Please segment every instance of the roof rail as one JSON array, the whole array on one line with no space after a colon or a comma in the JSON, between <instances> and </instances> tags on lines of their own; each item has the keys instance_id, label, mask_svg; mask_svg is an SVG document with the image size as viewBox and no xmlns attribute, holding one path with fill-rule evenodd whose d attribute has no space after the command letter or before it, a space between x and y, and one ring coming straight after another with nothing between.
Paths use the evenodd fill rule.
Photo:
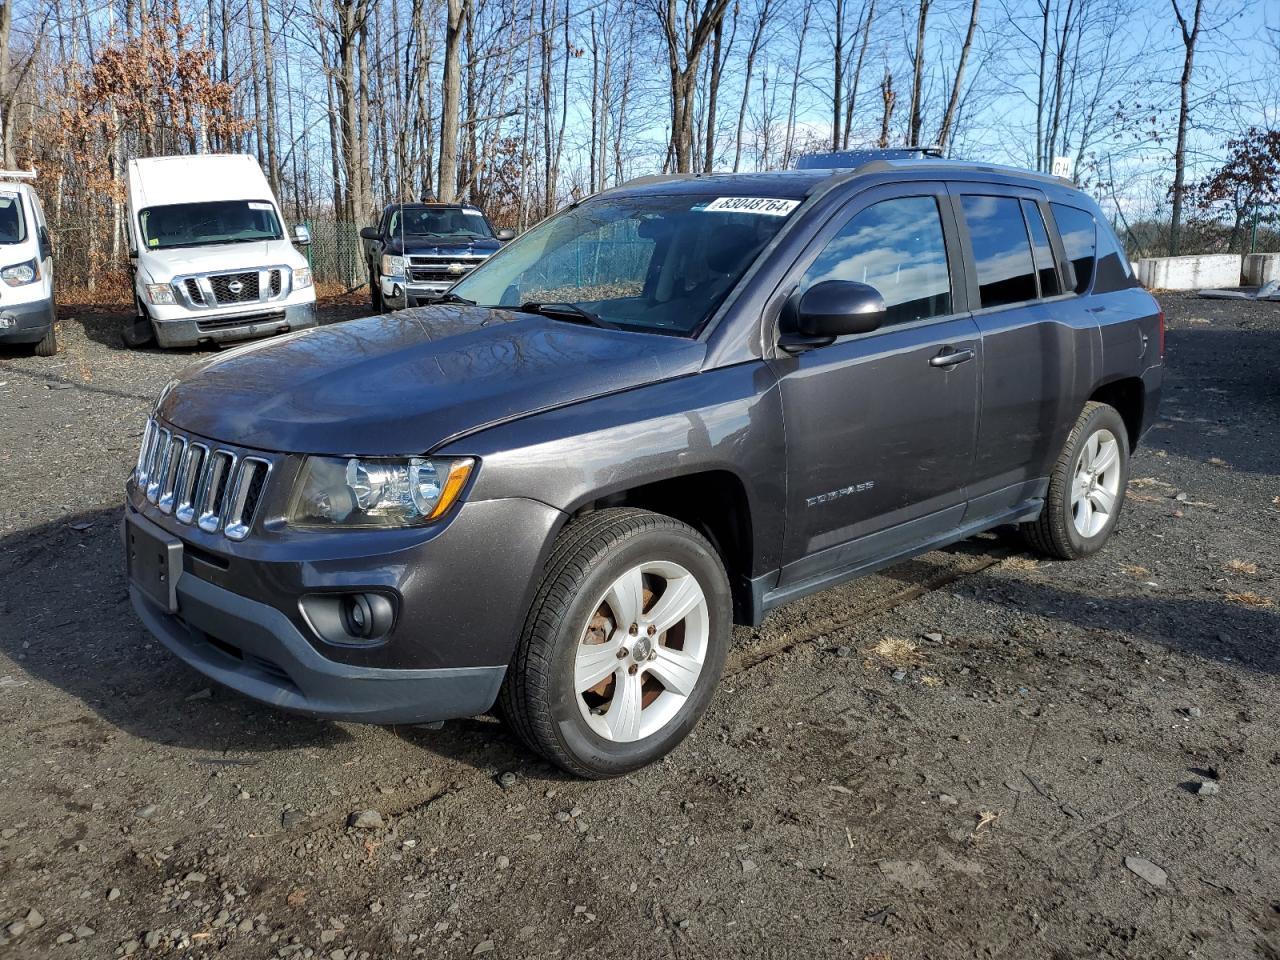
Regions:
<instances>
[{"instance_id":1,"label":"roof rail","mask_svg":"<svg viewBox=\"0 0 1280 960\"><path fill-rule=\"evenodd\" d=\"M20 170L6 170L0 169L0 180L33 180L37 178L37 171L33 169L24 171Z\"/></svg>"},{"instance_id":2,"label":"roof rail","mask_svg":"<svg viewBox=\"0 0 1280 960\"><path fill-rule=\"evenodd\" d=\"M925 146L913 145L902 147L857 149L803 154L796 158L794 165L795 169L852 169L873 161L930 158L943 158L944 150L940 145Z\"/></svg>"}]
</instances>

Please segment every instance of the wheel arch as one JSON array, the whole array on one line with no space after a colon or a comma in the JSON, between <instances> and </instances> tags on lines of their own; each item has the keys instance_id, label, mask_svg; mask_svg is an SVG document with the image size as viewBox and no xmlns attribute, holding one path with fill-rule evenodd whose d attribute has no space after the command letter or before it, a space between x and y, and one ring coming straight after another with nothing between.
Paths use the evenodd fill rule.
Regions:
<instances>
[{"instance_id":1,"label":"wheel arch","mask_svg":"<svg viewBox=\"0 0 1280 960\"><path fill-rule=\"evenodd\" d=\"M1132 453L1136 448L1143 428L1146 390L1143 380L1138 376L1119 378L1098 386L1089 397L1089 401L1104 403L1116 409L1124 422L1128 436L1129 451Z\"/></svg>"}]
</instances>

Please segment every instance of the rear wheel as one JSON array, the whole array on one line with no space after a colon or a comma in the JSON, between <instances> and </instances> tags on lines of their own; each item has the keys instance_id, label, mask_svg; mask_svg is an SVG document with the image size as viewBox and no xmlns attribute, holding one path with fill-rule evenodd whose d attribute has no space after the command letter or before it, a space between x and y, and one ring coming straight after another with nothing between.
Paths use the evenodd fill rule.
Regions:
<instances>
[{"instance_id":1,"label":"rear wheel","mask_svg":"<svg viewBox=\"0 0 1280 960\"><path fill-rule=\"evenodd\" d=\"M58 345L56 333L56 321L51 323L49 329L41 341L34 345L33 351L37 356L46 357L51 357L56 355L58 351Z\"/></svg>"},{"instance_id":2,"label":"rear wheel","mask_svg":"<svg viewBox=\"0 0 1280 960\"><path fill-rule=\"evenodd\" d=\"M605 778L629 773L664 756L688 734L710 703L722 669L731 630L730 590L723 566L712 546L692 528L669 517L634 509L610 509L591 514L567 527L556 543L500 695L501 712L527 745L566 771L586 778Z\"/></svg>"},{"instance_id":3,"label":"rear wheel","mask_svg":"<svg viewBox=\"0 0 1280 960\"><path fill-rule=\"evenodd\" d=\"M1097 552L1105 544L1115 527L1123 504L1128 474L1128 437L1124 421L1114 408L1102 403L1088 402L1073 429L1055 466L1041 514L1036 520L1022 525L1022 531L1029 544L1038 551L1060 559L1078 559Z\"/></svg>"},{"instance_id":4,"label":"rear wheel","mask_svg":"<svg viewBox=\"0 0 1280 960\"><path fill-rule=\"evenodd\" d=\"M370 298L372 308L375 312L380 313L384 310L379 278L375 271L370 270L369 275Z\"/></svg>"}]
</instances>

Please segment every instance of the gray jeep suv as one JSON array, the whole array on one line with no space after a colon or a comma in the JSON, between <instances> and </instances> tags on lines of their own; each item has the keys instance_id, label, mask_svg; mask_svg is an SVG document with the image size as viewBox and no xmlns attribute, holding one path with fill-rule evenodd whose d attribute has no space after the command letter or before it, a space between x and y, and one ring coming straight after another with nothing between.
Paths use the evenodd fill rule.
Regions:
<instances>
[{"instance_id":1,"label":"gray jeep suv","mask_svg":"<svg viewBox=\"0 0 1280 960\"><path fill-rule=\"evenodd\" d=\"M288 335L200 361L162 391L128 487L124 526L132 603L149 630L196 670L256 700L312 716L390 724L428 723L495 708L529 746L573 774L599 778L626 773L665 755L688 733L711 701L734 623L757 624L777 605L997 525L1019 524L1033 547L1057 558L1082 558L1103 546L1123 506L1129 455L1156 414L1162 373L1163 315L1139 285L1096 204L1064 181L1009 169L932 160L874 160L855 169L646 178L575 204L513 242L452 288L444 303Z\"/></svg>"}]
</instances>

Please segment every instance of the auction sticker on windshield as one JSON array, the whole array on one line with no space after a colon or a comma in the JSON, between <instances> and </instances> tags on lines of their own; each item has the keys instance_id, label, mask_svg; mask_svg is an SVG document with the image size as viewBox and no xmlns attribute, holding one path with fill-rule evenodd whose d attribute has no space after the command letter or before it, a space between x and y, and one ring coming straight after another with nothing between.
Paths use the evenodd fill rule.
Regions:
<instances>
[{"instance_id":1,"label":"auction sticker on windshield","mask_svg":"<svg viewBox=\"0 0 1280 960\"><path fill-rule=\"evenodd\" d=\"M772 216L786 216L800 204L800 200L757 197L720 197L701 208L703 212L722 212L745 213Z\"/></svg>"}]
</instances>

